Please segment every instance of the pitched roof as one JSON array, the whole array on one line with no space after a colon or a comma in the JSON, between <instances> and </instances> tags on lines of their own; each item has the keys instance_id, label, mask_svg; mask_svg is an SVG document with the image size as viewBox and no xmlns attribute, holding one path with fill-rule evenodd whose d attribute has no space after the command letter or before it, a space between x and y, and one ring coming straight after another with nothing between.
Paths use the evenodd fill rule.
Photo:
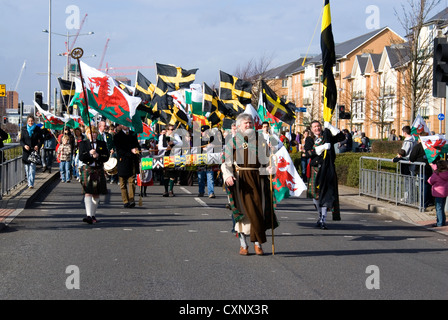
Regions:
<instances>
[{"instance_id":1,"label":"pitched roof","mask_svg":"<svg viewBox=\"0 0 448 320\"><path fill-rule=\"evenodd\" d=\"M425 20L425 24L431 24L433 23L444 24L448 22L448 7L435 15L426 21Z\"/></svg>"},{"instance_id":2,"label":"pitched roof","mask_svg":"<svg viewBox=\"0 0 448 320\"><path fill-rule=\"evenodd\" d=\"M374 69L374 71L377 71L378 69L382 54L381 53L379 54L370 54L372 61Z\"/></svg>"},{"instance_id":3,"label":"pitched roof","mask_svg":"<svg viewBox=\"0 0 448 320\"><path fill-rule=\"evenodd\" d=\"M301 65L304 59L305 58L300 58L284 65L268 70L265 72L264 77L267 79L286 78L287 75L290 74Z\"/></svg>"},{"instance_id":4,"label":"pitched roof","mask_svg":"<svg viewBox=\"0 0 448 320\"><path fill-rule=\"evenodd\" d=\"M354 38L348 40L344 42L335 44L336 59L340 59L345 57L370 40L376 36L387 30L394 32L388 27L384 27L384 28L376 30L370 32ZM322 64L322 55L320 54L306 61L305 65L310 64L314 64L318 65ZM296 69L292 70L289 74L295 73L301 71L305 67L300 65Z\"/></svg>"},{"instance_id":5,"label":"pitched roof","mask_svg":"<svg viewBox=\"0 0 448 320\"><path fill-rule=\"evenodd\" d=\"M400 45L386 46L385 48L392 68L396 68L402 66L406 64L410 61L409 51L409 47L408 43L407 43Z\"/></svg>"}]
</instances>

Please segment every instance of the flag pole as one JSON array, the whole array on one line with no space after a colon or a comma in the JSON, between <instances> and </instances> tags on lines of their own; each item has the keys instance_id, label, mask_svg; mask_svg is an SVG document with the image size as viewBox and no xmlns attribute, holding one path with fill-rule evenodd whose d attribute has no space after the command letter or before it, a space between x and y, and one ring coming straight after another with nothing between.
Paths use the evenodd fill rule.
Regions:
<instances>
[{"instance_id":1,"label":"flag pole","mask_svg":"<svg viewBox=\"0 0 448 320\"><path fill-rule=\"evenodd\" d=\"M274 233L274 211L273 204L274 206L273 199L273 194L272 175L272 157L275 155L271 154L270 154L269 158L269 162L270 172L269 171L270 177L270 200L271 216L271 220L272 240L272 255L275 255ZM270 152L271 152L271 148L269 147Z\"/></svg>"},{"instance_id":2,"label":"flag pole","mask_svg":"<svg viewBox=\"0 0 448 320\"><path fill-rule=\"evenodd\" d=\"M72 58L77 60L79 72L80 72L80 76L81 80L82 88L85 98L87 114L91 136L93 136L92 131L91 122L88 104L88 100L87 93L85 87L80 64L80 60L79 60L83 55L83 49L78 47L76 48L75 48L71 51L70 55ZM93 149L93 141L91 141L92 147Z\"/></svg>"}]
</instances>

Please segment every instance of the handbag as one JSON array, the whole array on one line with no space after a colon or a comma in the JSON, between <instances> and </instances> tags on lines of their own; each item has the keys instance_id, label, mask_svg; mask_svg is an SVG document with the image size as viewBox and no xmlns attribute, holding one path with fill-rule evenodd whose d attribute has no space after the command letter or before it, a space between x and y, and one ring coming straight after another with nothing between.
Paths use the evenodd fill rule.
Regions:
<instances>
[{"instance_id":1,"label":"handbag","mask_svg":"<svg viewBox=\"0 0 448 320\"><path fill-rule=\"evenodd\" d=\"M43 162L42 161L41 157L38 152L34 150L35 151L32 151L27 160L30 162L35 163L33 164L39 165Z\"/></svg>"}]
</instances>

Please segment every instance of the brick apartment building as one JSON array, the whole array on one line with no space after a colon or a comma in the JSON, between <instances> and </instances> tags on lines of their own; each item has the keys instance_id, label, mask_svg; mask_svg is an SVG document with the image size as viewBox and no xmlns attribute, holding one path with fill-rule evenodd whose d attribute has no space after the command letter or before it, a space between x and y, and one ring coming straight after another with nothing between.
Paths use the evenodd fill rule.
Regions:
<instances>
[{"instance_id":1,"label":"brick apartment building","mask_svg":"<svg viewBox=\"0 0 448 320\"><path fill-rule=\"evenodd\" d=\"M334 45L337 62L333 69L338 92L338 105L343 105L351 115L350 119L339 119L337 109L331 121L342 129L357 130L374 139L387 138L391 129L395 129L399 135L404 125L412 125L409 88L406 77L410 67L409 58L409 45L407 41L387 26ZM321 55L306 59L305 64L301 58L266 72L266 79L271 88L280 96L293 102L299 108L306 108L306 112L297 112L297 119L293 130L302 132L313 119L322 120L323 113L322 94L323 90L321 81L322 67ZM445 99L434 98L431 90L427 90L426 96L418 103L417 113L423 116L430 129L436 133L444 133L445 121L438 121L437 115L445 112ZM425 50L432 53L432 44L435 37L446 37L448 22L448 8L429 19L425 24L420 35L425 40L419 43L427 43ZM432 71L432 58L427 65Z\"/></svg>"}]
</instances>

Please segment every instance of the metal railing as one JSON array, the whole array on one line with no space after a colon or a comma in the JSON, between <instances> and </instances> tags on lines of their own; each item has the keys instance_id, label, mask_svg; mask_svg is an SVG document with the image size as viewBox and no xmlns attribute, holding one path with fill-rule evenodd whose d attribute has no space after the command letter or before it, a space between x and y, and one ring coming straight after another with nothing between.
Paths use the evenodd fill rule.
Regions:
<instances>
[{"instance_id":1,"label":"metal railing","mask_svg":"<svg viewBox=\"0 0 448 320\"><path fill-rule=\"evenodd\" d=\"M14 144L9 144L4 147L0 149L0 199L5 195L10 192L20 184L25 181L25 174L24 167L22 161L22 146L17 143L12 143Z\"/></svg>"},{"instance_id":2,"label":"metal railing","mask_svg":"<svg viewBox=\"0 0 448 320\"><path fill-rule=\"evenodd\" d=\"M424 211L423 195L425 163L419 162L401 161L395 164L392 159L368 157L360 157L359 184L359 194L365 195L393 202L397 205L399 204L418 208L420 212ZM402 170L404 166L408 166L410 174L403 174Z\"/></svg>"}]
</instances>

